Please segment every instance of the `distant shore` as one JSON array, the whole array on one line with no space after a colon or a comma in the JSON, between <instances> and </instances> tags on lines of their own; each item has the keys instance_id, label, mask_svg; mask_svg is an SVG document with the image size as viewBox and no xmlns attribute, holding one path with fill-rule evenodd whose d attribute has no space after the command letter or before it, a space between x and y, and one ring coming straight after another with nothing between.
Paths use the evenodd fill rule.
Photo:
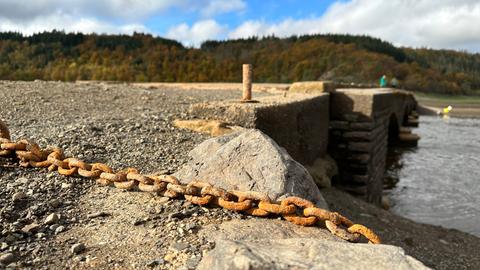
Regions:
<instances>
[{"instance_id":1,"label":"distant shore","mask_svg":"<svg viewBox=\"0 0 480 270\"><path fill-rule=\"evenodd\" d=\"M480 118L480 96L448 96L428 94L415 93L415 97L420 105L428 109L435 111L440 111L444 108L450 105L454 109L448 114L453 117L474 118Z\"/></svg>"}]
</instances>

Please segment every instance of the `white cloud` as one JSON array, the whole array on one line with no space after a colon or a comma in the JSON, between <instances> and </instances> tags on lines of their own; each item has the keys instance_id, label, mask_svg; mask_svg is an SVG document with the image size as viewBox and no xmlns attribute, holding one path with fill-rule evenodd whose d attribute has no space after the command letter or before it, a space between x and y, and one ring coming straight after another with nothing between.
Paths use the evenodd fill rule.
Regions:
<instances>
[{"instance_id":1,"label":"white cloud","mask_svg":"<svg viewBox=\"0 0 480 270\"><path fill-rule=\"evenodd\" d=\"M246 5L244 1L240 0L210 0L206 6L201 10L202 15L207 16L205 17L210 17L217 14L233 12L234 11L241 11L245 9Z\"/></svg>"},{"instance_id":2,"label":"white cloud","mask_svg":"<svg viewBox=\"0 0 480 270\"><path fill-rule=\"evenodd\" d=\"M246 6L244 0L33 0L0 0L0 18L7 18L11 20L27 20L36 17L41 17L46 16L60 12L67 14L84 16L89 17L98 17L118 19L136 20L143 19L153 14L164 12L171 8L178 8L187 12L198 12L207 18L217 14L226 13L243 10Z\"/></svg>"},{"instance_id":3,"label":"white cloud","mask_svg":"<svg viewBox=\"0 0 480 270\"><path fill-rule=\"evenodd\" d=\"M282 37L294 34L335 33L369 34L392 42L397 45L401 45L419 47L424 46L438 48L467 49L473 51L480 51L480 22L480 3L476 0L439 0L435 1L423 0L393 0L389 1L377 0L354 0L346 2L339 1L332 5L325 14L319 17L300 19L287 19L277 23L269 23L262 21L248 21L229 32L228 37L233 38L246 37L254 35L260 36L273 34Z\"/></svg>"},{"instance_id":4,"label":"white cloud","mask_svg":"<svg viewBox=\"0 0 480 270\"><path fill-rule=\"evenodd\" d=\"M166 37L169 38L178 40L183 42L185 45L198 47L203 41L213 39L217 39L222 37L225 33L227 28L221 25L214 20L203 20L197 22L191 26L190 26L185 23L172 27L167 31Z\"/></svg>"},{"instance_id":5,"label":"white cloud","mask_svg":"<svg viewBox=\"0 0 480 270\"><path fill-rule=\"evenodd\" d=\"M38 17L25 23L9 20L0 20L0 31L17 31L29 35L40 32L54 30L63 30L67 32L100 33L117 34L115 33L127 34L131 34L134 32L150 32L143 24L126 24L116 25L105 21L101 21L95 18L77 18L73 16L64 14L53 14L43 17Z\"/></svg>"},{"instance_id":6,"label":"white cloud","mask_svg":"<svg viewBox=\"0 0 480 270\"><path fill-rule=\"evenodd\" d=\"M182 41L194 42L191 44L197 44L199 39L216 37L216 33L224 29L215 22L206 18L219 14L237 11L245 8L244 0L232 0L228 1L216 0L67 0L0 0L0 31L17 31L28 34L56 29L58 30L102 33L115 33L152 32L142 23L154 14L162 14L162 12L168 12L172 9L182 11L186 13L199 13L206 19L195 24L188 30L190 34L182 36Z\"/></svg>"}]
</instances>

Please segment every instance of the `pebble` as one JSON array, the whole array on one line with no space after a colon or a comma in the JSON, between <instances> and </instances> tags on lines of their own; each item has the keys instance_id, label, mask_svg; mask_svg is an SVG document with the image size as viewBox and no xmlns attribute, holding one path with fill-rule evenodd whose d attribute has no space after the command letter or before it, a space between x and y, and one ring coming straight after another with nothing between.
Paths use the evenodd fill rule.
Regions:
<instances>
[{"instance_id":1,"label":"pebble","mask_svg":"<svg viewBox=\"0 0 480 270\"><path fill-rule=\"evenodd\" d=\"M25 225L21 230L26 233L29 233L37 230L40 226L39 224L35 223L30 223L32 224Z\"/></svg>"},{"instance_id":2,"label":"pebble","mask_svg":"<svg viewBox=\"0 0 480 270\"><path fill-rule=\"evenodd\" d=\"M4 265L8 265L16 260L16 259L13 253L5 253L0 256L0 263Z\"/></svg>"},{"instance_id":3,"label":"pebble","mask_svg":"<svg viewBox=\"0 0 480 270\"><path fill-rule=\"evenodd\" d=\"M106 212L100 211L102 212L98 212L90 214L87 215L87 218L90 219L101 217L103 217L110 216L111 214Z\"/></svg>"},{"instance_id":4,"label":"pebble","mask_svg":"<svg viewBox=\"0 0 480 270\"><path fill-rule=\"evenodd\" d=\"M171 245L170 248L171 249L174 251L179 252L187 248L188 248L189 245L185 243L175 243Z\"/></svg>"},{"instance_id":5,"label":"pebble","mask_svg":"<svg viewBox=\"0 0 480 270\"><path fill-rule=\"evenodd\" d=\"M27 196L24 192L19 192L15 193L12 197L12 200L15 202L22 200L28 197Z\"/></svg>"},{"instance_id":6,"label":"pebble","mask_svg":"<svg viewBox=\"0 0 480 270\"><path fill-rule=\"evenodd\" d=\"M165 260L160 258L161 259L155 259L148 262L146 264L147 267L153 267L164 264L165 262Z\"/></svg>"},{"instance_id":7,"label":"pebble","mask_svg":"<svg viewBox=\"0 0 480 270\"><path fill-rule=\"evenodd\" d=\"M195 269L196 267L199 263L201 258L199 257L193 257L195 258L191 258L187 260L186 265L189 269Z\"/></svg>"},{"instance_id":8,"label":"pebble","mask_svg":"<svg viewBox=\"0 0 480 270\"><path fill-rule=\"evenodd\" d=\"M72 185L73 184L66 183L62 183L61 186L62 189L69 189Z\"/></svg>"},{"instance_id":9,"label":"pebble","mask_svg":"<svg viewBox=\"0 0 480 270\"><path fill-rule=\"evenodd\" d=\"M19 178L15 181L19 184L23 185L28 183L29 181L29 179L25 177L21 177Z\"/></svg>"},{"instance_id":10,"label":"pebble","mask_svg":"<svg viewBox=\"0 0 480 270\"><path fill-rule=\"evenodd\" d=\"M62 226L58 226L55 230L55 234L58 234L64 231L65 229L65 227L61 225Z\"/></svg>"},{"instance_id":11,"label":"pebble","mask_svg":"<svg viewBox=\"0 0 480 270\"><path fill-rule=\"evenodd\" d=\"M60 206L61 205L61 201L58 199L53 199L48 203L54 208L56 208Z\"/></svg>"},{"instance_id":12,"label":"pebble","mask_svg":"<svg viewBox=\"0 0 480 270\"><path fill-rule=\"evenodd\" d=\"M46 218L44 222L44 224L49 225L57 223L59 219L59 216L57 214L53 213L46 217Z\"/></svg>"},{"instance_id":13,"label":"pebble","mask_svg":"<svg viewBox=\"0 0 480 270\"><path fill-rule=\"evenodd\" d=\"M165 261L171 262L175 259L176 255L173 253L169 253L165 255L164 258Z\"/></svg>"},{"instance_id":14,"label":"pebble","mask_svg":"<svg viewBox=\"0 0 480 270\"><path fill-rule=\"evenodd\" d=\"M82 243L78 243L71 246L71 252L74 254L78 254L84 251L85 249L85 245Z\"/></svg>"}]
</instances>

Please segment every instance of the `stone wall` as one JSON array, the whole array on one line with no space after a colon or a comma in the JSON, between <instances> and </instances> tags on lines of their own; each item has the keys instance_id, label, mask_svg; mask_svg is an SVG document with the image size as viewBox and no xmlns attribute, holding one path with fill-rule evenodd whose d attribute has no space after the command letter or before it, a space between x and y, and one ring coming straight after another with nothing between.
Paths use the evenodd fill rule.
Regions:
<instances>
[{"instance_id":1,"label":"stone wall","mask_svg":"<svg viewBox=\"0 0 480 270\"><path fill-rule=\"evenodd\" d=\"M410 95L405 92L394 90L380 89L358 90L340 89L331 93L331 102L329 142L329 154L336 160L340 174L334 179L334 183L341 188L364 198L369 202L380 205L383 186L383 182L386 164L386 157L389 141L397 142L401 127L409 112L415 108L415 102L410 99Z\"/></svg>"},{"instance_id":2,"label":"stone wall","mask_svg":"<svg viewBox=\"0 0 480 270\"><path fill-rule=\"evenodd\" d=\"M258 98L256 103L241 103L237 101L225 101L211 102L192 105L190 109L190 115L203 119L209 119L220 120L247 128L253 128L258 129L269 135L273 139L281 146L285 148L290 155L296 160L305 165L310 165L319 157L324 157L327 151L328 141L329 106L329 94L325 93L317 95L293 94L288 93L284 95L280 95Z\"/></svg>"},{"instance_id":3,"label":"stone wall","mask_svg":"<svg viewBox=\"0 0 480 270\"><path fill-rule=\"evenodd\" d=\"M335 180L340 187L352 193L365 197L366 200L373 203L379 204L381 200L382 185L386 162L386 156L388 144L388 129L389 119L388 115L380 115L371 121L362 121L360 118L347 120L332 120L330 123L330 141L329 154L336 160L340 173Z\"/></svg>"}]
</instances>

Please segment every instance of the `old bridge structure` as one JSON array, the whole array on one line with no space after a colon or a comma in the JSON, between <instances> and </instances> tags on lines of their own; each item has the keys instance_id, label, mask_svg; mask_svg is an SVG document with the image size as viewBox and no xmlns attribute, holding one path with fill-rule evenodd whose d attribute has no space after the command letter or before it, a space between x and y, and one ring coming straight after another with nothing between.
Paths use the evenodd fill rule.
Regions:
<instances>
[{"instance_id":1,"label":"old bridge structure","mask_svg":"<svg viewBox=\"0 0 480 270\"><path fill-rule=\"evenodd\" d=\"M196 104L191 107L191 114L199 118L220 120L248 128L256 128L262 130L287 150L290 155L308 168L314 167L316 161L330 155L337 163L340 172L333 179L333 184L358 196L362 196L369 202L380 204L386 165L387 150L390 145L400 145L415 146L419 138L407 128L418 125L418 116L415 111L417 103L412 93L403 90L384 88L379 89L349 88L335 84L323 82L294 83L287 92L283 94L259 98L256 103L243 103L236 101L227 101Z\"/></svg>"}]
</instances>

